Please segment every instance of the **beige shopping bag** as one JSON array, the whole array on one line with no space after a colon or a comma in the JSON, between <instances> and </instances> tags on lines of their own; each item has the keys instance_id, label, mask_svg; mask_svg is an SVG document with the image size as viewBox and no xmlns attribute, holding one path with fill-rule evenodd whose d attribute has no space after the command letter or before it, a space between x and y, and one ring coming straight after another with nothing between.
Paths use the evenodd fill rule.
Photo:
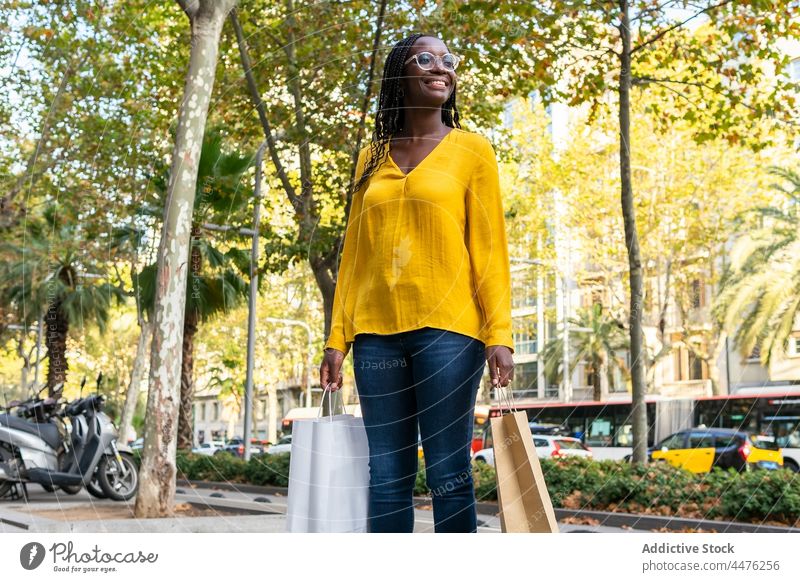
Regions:
<instances>
[{"instance_id":1,"label":"beige shopping bag","mask_svg":"<svg viewBox=\"0 0 800 582\"><path fill-rule=\"evenodd\" d=\"M526 413L522 411L510 411L499 416L490 418L497 483L497 492L502 533L559 533L558 525L534 444Z\"/></svg>"}]
</instances>

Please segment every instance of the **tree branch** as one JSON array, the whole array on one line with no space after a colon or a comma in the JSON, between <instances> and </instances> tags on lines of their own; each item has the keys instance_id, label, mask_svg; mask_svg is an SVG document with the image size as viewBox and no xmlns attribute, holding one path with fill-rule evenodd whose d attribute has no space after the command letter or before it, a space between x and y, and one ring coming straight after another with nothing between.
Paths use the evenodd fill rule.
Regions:
<instances>
[{"instance_id":1,"label":"tree branch","mask_svg":"<svg viewBox=\"0 0 800 582\"><path fill-rule=\"evenodd\" d=\"M230 17L236 36L247 84L251 99L256 109L268 146L271 159L276 169L278 177L295 212L301 212L303 205L289 179L278 155L276 144L266 112L264 103L260 96L252 70L252 66L247 45L241 25L238 19L237 12L234 8L231 12Z\"/></svg>"},{"instance_id":2,"label":"tree branch","mask_svg":"<svg viewBox=\"0 0 800 582\"><path fill-rule=\"evenodd\" d=\"M386 6L386 0L382 0L380 5L374 37L369 69L366 81L366 89L362 103L360 115L360 121L356 138L356 146L353 152L353 162L351 165L351 174L350 176L351 184L355 177L355 173L358 156L361 146L361 142L365 132L366 126L366 118L372 96L372 89L376 66L376 59L379 51ZM345 217L349 216L352 196L348 193L345 208Z\"/></svg>"},{"instance_id":3,"label":"tree branch","mask_svg":"<svg viewBox=\"0 0 800 582\"><path fill-rule=\"evenodd\" d=\"M353 152L353 161L351 165L350 180L348 184L352 185L354 180L358 156L361 148L361 141L366 129L366 117L372 95L372 89L376 66L376 61L380 45L387 0L382 0L379 9L374 36L369 69L367 77L366 88L360 114L361 119L359 125L356 138L356 146ZM345 226L339 238L333 246L332 252L323 259L329 265L334 278L338 278L339 254L342 248L352 203L352 194L349 187L348 189L344 212L345 220Z\"/></svg>"},{"instance_id":4,"label":"tree branch","mask_svg":"<svg viewBox=\"0 0 800 582\"><path fill-rule=\"evenodd\" d=\"M649 39L631 49L631 54L633 54L639 50L657 41L672 31L682 27L689 22L702 14L710 12L733 2L733 0L724 0L718 4L709 6L697 12L690 17L683 21L675 24L659 32Z\"/></svg>"},{"instance_id":5,"label":"tree branch","mask_svg":"<svg viewBox=\"0 0 800 582\"><path fill-rule=\"evenodd\" d=\"M636 21L642 19L645 15L653 13L660 13L663 9L672 4L676 4L676 0L666 0L661 4L650 8L646 8L637 13L637 14L629 19L631 23Z\"/></svg>"},{"instance_id":6,"label":"tree branch","mask_svg":"<svg viewBox=\"0 0 800 582\"><path fill-rule=\"evenodd\" d=\"M187 15L191 19L193 19L197 13L199 9L200 0L177 0L177 2L181 8Z\"/></svg>"},{"instance_id":7,"label":"tree branch","mask_svg":"<svg viewBox=\"0 0 800 582\"><path fill-rule=\"evenodd\" d=\"M30 189L44 172L33 173L33 171L44 144L49 136L52 120L60 104L63 95L70 80L77 69L76 63L80 60L73 60L68 63L52 101L42 121L42 126L35 146L26 164L26 168L13 187L0 200L0 210L5 209L26 186Z\"/></svg>"}]
</instances>

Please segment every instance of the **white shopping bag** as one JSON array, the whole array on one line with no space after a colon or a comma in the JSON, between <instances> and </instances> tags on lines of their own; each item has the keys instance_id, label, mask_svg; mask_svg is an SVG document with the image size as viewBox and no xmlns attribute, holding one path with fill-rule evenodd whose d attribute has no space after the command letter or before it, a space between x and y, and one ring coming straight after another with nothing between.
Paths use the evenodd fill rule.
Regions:
<instances>
[{"instance_id":1,"label":"white shopping bag","mask_svg":"<svg viewBox=\"0 0 800 582\"><path fill-rule=\"evenodd\" d=\"M340 414L310 419L300 419L293 422L289 477L287 520L286 532L367 532L367 521L369 486L369 450L363 419L350 414Z\"/></svg>"}]
</instances>

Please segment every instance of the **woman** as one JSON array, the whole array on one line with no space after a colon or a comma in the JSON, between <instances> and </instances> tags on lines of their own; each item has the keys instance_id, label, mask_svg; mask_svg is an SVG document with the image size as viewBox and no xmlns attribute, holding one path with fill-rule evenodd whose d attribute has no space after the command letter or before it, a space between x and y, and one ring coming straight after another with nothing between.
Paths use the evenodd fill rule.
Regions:
<instances>
[{"instance_id":1,"label":"woman","mask_svg":"<svg viewBox=\"0 0 800 582\"><path fill-rule=\"evenodd\" d=\"M370 450L369 531L374 532L413 532L413 494L418 468L418 433L421 437L428 485L431 491L436 532L477 532L477 524L470 455L475 400L487 360L493 385L507 386L513 375L509 261L496 158L491 143L483 136L460 129L456 105L457 59L439 38L416 33L394 45L385 63L373 141L359 153L345 240L334 297L332 325L320 370L320 384L333 391L342 388L342 362L352 344L355 379Z\"/></svg>"}]
</instances>

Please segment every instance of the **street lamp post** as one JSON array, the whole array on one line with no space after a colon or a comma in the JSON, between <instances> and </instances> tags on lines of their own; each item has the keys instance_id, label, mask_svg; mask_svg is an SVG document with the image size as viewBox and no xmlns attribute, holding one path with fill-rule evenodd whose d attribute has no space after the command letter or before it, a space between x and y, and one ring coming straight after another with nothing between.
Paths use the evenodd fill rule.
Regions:
<instances>
[{"instance_id":1,"label":"street lamp post","mask_svg":"<svg viewBox=\"0 0 800 582\"><path fill-rule=\"evenodd\" d=\"M253 401L253 387L256 317L256 305L258 281L257 265L258 261L261 193L262 165L266 142L262 142L257 151L255 163L254 212L254 225L252 237L251 256L249 275L250 275L247 353L247 361L244 422L243 432L244 444L243 456L246 461L250 459L250 438Z\"/></svg>"}]
</instances>

